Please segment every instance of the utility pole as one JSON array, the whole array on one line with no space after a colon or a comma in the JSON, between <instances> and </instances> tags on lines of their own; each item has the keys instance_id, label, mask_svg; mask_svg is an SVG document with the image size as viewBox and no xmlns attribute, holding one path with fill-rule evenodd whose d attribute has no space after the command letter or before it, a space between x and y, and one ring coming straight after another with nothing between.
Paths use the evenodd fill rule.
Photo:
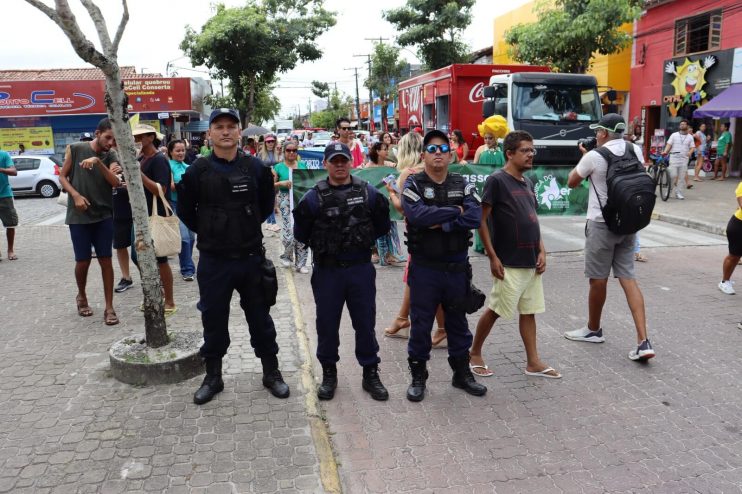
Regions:
<instances>
[{"instance_id":1,"label":"utility pole","mask_svg":"<svg viewBox=\"0 0 742 494\"><path fill-rule=\"evenodd\" d=\"M356 117L358 127L360 127L361 114L360 109L359 91L358 78L358 66L353 68L347 68L343 70L354 70L355 76L356 98L356 107L357 119Z\"/></svg>"},{"instance_id":2,"label":"utility pole","mask_svg":"<svg viewBox=\"0 0 742 494\"><path fill-rule=\"evenodd\" d=\"M372 128L373 124L373 97L371 88L369 88L369 115L368 126L367 130L370 132ZM355 57L367 57L368 69L368 74L369 80L371 77L371 54L363 54L361 55L352 55Z\"/></svg>"},{"instance_id":3,"label":"utility pole","mask_svg":"<svg viewBox=\"0 0 742 494\"><path fill-rule=\"evenodd\" d=\"M364 38L364 40L375 42L381 44L385 41L389 41L389 38L384 38L380 36L377 38ZM368 58L368 62L369 78L371 77L371 56L367 54ZM369 88L370 100L370 112L373 113L373 106L372 93ZM383 115L381 115L380 126L386 121L386 117ZM373 114L369 121L369 131L371 129ZM382 111L385 109L382 103L381 110Z\"/></svg>"}]
</instances>

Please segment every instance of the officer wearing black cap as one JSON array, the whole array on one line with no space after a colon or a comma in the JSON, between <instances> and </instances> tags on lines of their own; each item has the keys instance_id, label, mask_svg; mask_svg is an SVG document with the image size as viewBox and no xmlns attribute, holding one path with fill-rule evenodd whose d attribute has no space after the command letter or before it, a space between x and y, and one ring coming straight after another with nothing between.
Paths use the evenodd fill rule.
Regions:
<instances>
[{"instance_id":1,"label":"officer wearing black cap","mask_svg":"<svg viewBox=\"0 0 742 494\"><path fill-rule=\"evenodd\" d=\"M318 398L328 400L333 398L337 384L337 369L339 341L339 328L343 307L346 303L355 332L356 357L363 370L362 387L376 400L388 400L388 393L378 375L378 345L375 334L376 306L375 269L371 262L371 251L376 239L390 231L389 201L369 184L350 174L352 157L349 147L339 142L329 143L324 152L324 165L328 172L328 179L320 181L308 191L294 210L294 236L297 241L307 244L312 248L314 261L311 282L316 305L316 323L318 338L317 357L323 368L323 381L318 390Z\"/></svg>"},{"instance_id":2,"label":"officer wearing black cap","mask_svg":"<svg viewBox=\"0 0 742 494\"><path fill-rule=\"evenodd\" d=\"M452 385L480 397L488 389L475 381L469 366L469 350L472 340L463 306L471 293L468 254L472 229L478 229L481 219L481 204L474 185L468 184L460 174L447 172L452 154L447 134L433 129L425 135L423 142L424 170L408 178L404 185L402 204L407 222L407 245L411 256L409 272L411 331L408 345L409 365L413 380L406 393L410 401L423 401L428 374L425 363L430 359L431 333L437 305L442 304L444 310L448 340L449 363L454 372Z\"/></svg>"},{"instance_id":3,"label":"officer wearing black cap","mask_svg":"<svg viewBox=\"0 0 742 494\"><path fill-rule=\"evenodd\" d=\"M178 187L178 213L182 221L198 235L197 245L201 253L197 273L200 296L198 307L201 312L204 329L204 343L200 350L206 365L206 377L194 396L195 404L205 404L224 388L222 377L222 360L230 344L228 325L230 303L234 289L240 294L240 304L245 314L255 354L261 359L263 370L263 383L275 397L285 398L289 397L289 388L283 379L278 367L276 333L269 309L275 302L277 284L272 263L266 259L262 241L261 224L273 211L275 197L272 172L256 158L237 153L241 136L239 114L235 109L220 108L210 114L208 135L213 144L213 153L208 157L201 157L188 167Z\"/></svg>"}]
</instances>

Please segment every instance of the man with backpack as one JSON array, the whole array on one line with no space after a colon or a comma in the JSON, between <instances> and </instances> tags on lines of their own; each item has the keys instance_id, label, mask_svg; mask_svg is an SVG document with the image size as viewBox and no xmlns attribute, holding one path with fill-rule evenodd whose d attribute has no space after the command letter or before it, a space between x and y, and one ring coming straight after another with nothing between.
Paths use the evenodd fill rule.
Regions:
<instances>
[{"instance_id":1,"label":"man with backpack","mask_svg":"<svg viewBox=\"0 0 742 494\"><path fill-rule=\"evenodd\" d=\"M564 334L567 339L600 344L605 341L600 321L606 298L608 278L612 269L623 289L634 320L637 334L637 346L629 352L629 359L636 361L643 361L654 357L655 353L647 336L644 298L634 276L634 256L635 232L648 224L654 204L654 185L650 177L644 172L642 149L622 139L626 124L620 115L612 113L603 116L599 123L589 126L595 130L598 148L589 152L580 144L583 157L569 175L568 184L570 188L578 187L585 178L590 179L585 248L585 276L590 280L588 325Z\"/></svg>"}]
</instances>

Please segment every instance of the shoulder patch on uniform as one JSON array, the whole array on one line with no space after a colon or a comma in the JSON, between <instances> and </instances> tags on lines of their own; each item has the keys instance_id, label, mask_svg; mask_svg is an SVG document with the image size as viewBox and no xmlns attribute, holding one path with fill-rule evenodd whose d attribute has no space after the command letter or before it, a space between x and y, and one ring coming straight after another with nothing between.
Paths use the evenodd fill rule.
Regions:
<instances>
[{"instance_id":1,"label":"shoulder patch on uniform","mask_svg":"<svg viewBox=\"0 0 742 494\"><path fill-rule=\"evenodd\" d=\"M466 185L465 192L466 195L476 193L476 187L473 183L469 183Z\"/></svg>"},{"instance_id":2,"label":"shoulder patch on uniform","mask_svg":"<svg viewBox=\"0 0 742 494\"><path fill-rule=\"evenodd\" d=\"M403 195L410 199L411 201L416 202L420 200L420 196L411 189L410 188L406 188L403 193Z\"/></svg>"}]
</instances>

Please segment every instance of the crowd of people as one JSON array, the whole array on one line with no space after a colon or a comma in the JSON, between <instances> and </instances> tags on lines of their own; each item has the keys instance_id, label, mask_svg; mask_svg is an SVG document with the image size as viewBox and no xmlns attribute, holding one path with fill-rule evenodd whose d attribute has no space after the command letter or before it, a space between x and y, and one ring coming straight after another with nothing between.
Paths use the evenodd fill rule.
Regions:
<instances>
[{"instance_id":1,"label":"crowd of people","mask_svg":"<svg viewBox=\"0 0 742 494\"><path fill-rule=\"evenodd\" d=\"M151 126L139 124L133 130L148 213L164 215L167 201L177 211L181 224L180 274L185 282L198 282L204 341L201 352L206 364L206 377L194 396L195 404L206 403L223 389L221 362L230 344L228 321L232 292L238 291L255 352L263 366L263 383L275 397L288 398L290 391L279 370L276 330L269 312L277 293L276 271L263 246L263 228L276 223L283 249L278 258L280 265L302 274L310 273L316 307L317 355L323 374L317 397L332 400L337 389L339 332L342 309L347 305L355 332L356 358L363 370L362 388L378 401L390 397L380 378L376 318L376 258L381 265L404 265L404 293L397 316L383 332L384 337L406 339L411 382L406 394L410 401L424 400L432 348L447 348L453 386L482 397L488 389L474 378L494 375L482 355L484 342L497 320L517 317L526 356L525 375L551 379L561 379L560 372L540 358L536 340L536 316L546 309L541 275L546 271L546 250L540 233L534 184L525 174L532 169L536 150L528 132L509 130L502 116L489 117L477 129L485 142L474 153L476 163L493 167L480 197L475 185L448 169L450 164L460 163L470 154L459 132L410 132L398 139L383 131L369 144L367 159L346 118L337 119L336 138L323 149L323 165L328 174L293 205L293 171L307 168L298 153L300 146L313 144L308 133L302 143L292 138L281 143L270 133L243 150L238 111L224 108L212 111L205 143L198 149L177 138L163 146L164 136ZM86 289L89 267L94 256L101 268L105 304L103 319L106 325L119 324L112 296L133 286L129 263L138 264L131 206L110 122L103 118L95 131L68 147L59 180L68 195L66 217L75 258L76 302L79 317L93 316ZM585 246L585 276L590 281L586 325L563 334L569 340L593 343L605 342L601 319L610 274L618 278L633 316L637 339L627 357L641 362L655 356L647 331L643 296L635 278L637 235L615 233L605 221L602 206L608 199L607 171L610 160L630 151L643 163L641 147L626 142L623 117L608 113L594 126L599 150L587 151L569 175L567 187L574 188L590 179ZM487 303L472 335L466 317L482 308L487 297L473 285L469 256L473 232L478 233L479 248L488 258L492 284ZM730 278L742 254L742 184L735 190L739 207L728 224L729 254L724 260L720 291L734 294ZM351 172L360 166L397 168L398 179L386 181L387 197ZM157 257L166 317L177 313L173 274L167 257ZM6 202L7 177L15 171L0 156L0 218L10 233L17 222ZM697 146L686 145L687 125L682 124L679 133L668 141L666 152L679 152L686 161ZM390 206L403 217L408 249L405 258L396 222L390 221ZM114 248L122 276L115 288L112 260ZM674 173L683 188L682 167ZM199 248L198 264L193 260L193 247ZM13 246L9 232L9 258Z\"/></svg>"}]
</instances>

